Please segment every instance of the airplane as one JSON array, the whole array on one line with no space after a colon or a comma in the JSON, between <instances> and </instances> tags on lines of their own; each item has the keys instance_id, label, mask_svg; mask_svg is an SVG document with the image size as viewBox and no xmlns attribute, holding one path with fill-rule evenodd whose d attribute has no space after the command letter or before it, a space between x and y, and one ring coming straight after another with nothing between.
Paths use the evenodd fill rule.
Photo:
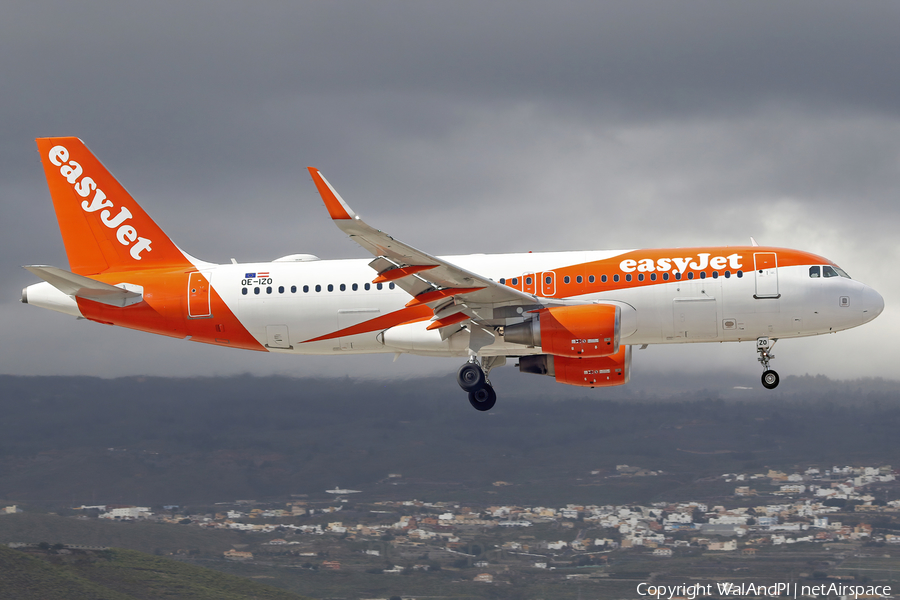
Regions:
<instances>
[{"instance_id":1,"label":"airplane","mask_svg":"<svg viewBox=\"0 0 900 600\"><path fill-rule=\"evenodd\" d=\"M409 354L465 358L456 378L474 408L487 412L498 398L489 378L490 371L514 359L521 372L554 377L560 383L594 388L621 385L629 382L633 345L754 341L764 388L775 389L781 378L769 365L776 340L832 333L865 324L883 312L884 300L876 290L852 279L831 260L804 251L757 245L703 247L446 256L440 257L418 250L365 223L315 167L307 169L334 225L372 255L373 259L322 260L311 254L292 254L267 263L215 264L197 259L177 247L77 137L36 139L69 262L69 270L45 265L24 267L44 281L24 288L22 302L93 321L230 348L289 354Z\"/></svg>"}]
</instances>

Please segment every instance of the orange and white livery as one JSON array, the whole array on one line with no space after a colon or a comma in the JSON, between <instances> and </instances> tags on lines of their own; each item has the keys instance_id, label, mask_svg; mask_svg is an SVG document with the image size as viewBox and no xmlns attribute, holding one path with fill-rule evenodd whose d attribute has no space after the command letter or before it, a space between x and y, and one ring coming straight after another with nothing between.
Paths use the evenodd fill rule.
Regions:
<instances>
[{"instance_id":1,"label":"orange and white livery","mask_svg":"<svg viewBox=\"0 0 900 600\"><path fill-rule=\"evenodd\" d=\"M475 409L490 410L497 398L488 378L491 369L514 357L521 371L552 376L561 383L594 388L628 383L633 345L755 340L765 388L775 388L780 378L769 366L771 348L778 339L830 333L864 324L883 312L883 298L873 289L852 279L831 260L803 251L752 245L742 246L484 255L434 256L403 243L363 222L316 168L308 170L335 225L371 254L373 259L323 260L311 255L291 255L268 263L212 264L193 258L175 245L78 138L40 138L37 142L68 257L70 270L47 266L24 267L45 281L23 289L23 302L103 323L227 347L269 352L308 354L403 353L467 358L457 377Z\"/></svg>"}]
</instances>

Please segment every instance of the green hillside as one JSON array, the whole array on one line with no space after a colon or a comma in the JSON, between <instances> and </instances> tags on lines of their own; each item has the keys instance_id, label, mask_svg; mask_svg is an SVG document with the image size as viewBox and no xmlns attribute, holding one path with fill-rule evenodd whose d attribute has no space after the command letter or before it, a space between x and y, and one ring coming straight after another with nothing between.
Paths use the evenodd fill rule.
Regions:
<instances>
[{"instance_id":1,"label":"green hillside","mask_svg":"<svg viewBox=\"0 0 900 600\"><path fill-rule=\"evenodd\" d=\"M124 548L157 555L170 554L212 555L219 556L234 545L247 542L242 532L182 526L170 526L149 522L114 522L103 519L78 519L46 514L24 512L16 514L4 515L0 519L0 544L19 542L61 541L67 544Z\"/></svg>"},{"instance_id":2,"label":"green hillside","mask_svg":"<svg viewBox=\"0 0 900 600\"><path fill-rule=\"evenodd\" d=\"M690 483L708 475L807 465L890 463L900 444L900 382L877 380L835 382L822 378L785 377L778 391L730 390L730 401L714 390L675 394L658 387L656 396L624 390L572 390L538 378L521 377L511 368L491 375L505 391L502 402L486 415L472 409L451 377L385 381L235 377L182 379L0 376L0 505L20 505L27 511L96 504L187 505L194 514L210 513L215 503L244 499L281 499L302 493L315 500L337 485L363 490L369 498L395 498L400 484L406 497L442 500L465 497L482 501L541 504L642 502L682 498L693 493ZM636 465L673 475L632 483L633 488L572 486L572 482L598 469L612 472L621 464ZM173 545L162 539L147 547L108 543L149 552ZM389 473L402 473L402 482L383 483ZM495 488L493 481L516 482L517 487ZM562 393L583 394L563 401Z\"/></svg>"},{"instance_id":3,"label":"green hillside","mask_svg":"<svg viewBox=\"0 0 900 600\"><path fill-rule=\"evenodd\" d=\"M194 600L303 600L301 596L246 579L160 557L129 550L88 551L46 550L34 549L26 552L0 546L0 600L156 600L160 598Z\"/></svg>"}]
</instances>

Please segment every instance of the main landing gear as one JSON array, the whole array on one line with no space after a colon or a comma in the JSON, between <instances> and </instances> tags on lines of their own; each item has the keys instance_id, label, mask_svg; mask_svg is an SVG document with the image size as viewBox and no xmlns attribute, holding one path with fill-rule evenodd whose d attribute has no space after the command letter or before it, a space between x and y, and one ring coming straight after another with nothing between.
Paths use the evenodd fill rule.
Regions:
<instances>
[{"instance_id":1,"label":"main landing gear","mask_svg":"<svg viewBox=\"0 0 900 600\"><path fill-rule=\"evenodd\" d=\"M769 361L775 357L770 352L777 340L771 340L767 337L762 337L757 339L757 344L758 360L761 364L764 370L761 379L762 385L767 389L773 389L777 387L780 381L779 375L775 371L770 369L769 365Z\"/></svg>"},{"instance_id":2,"label":"main landing gear","mask_svg":"<svg viewBox=\"0 0 900 600\"><path fill-rule=\"evenodd\" d=\"M484 371L477 361L476 357L471 357L468 362L461 366L458 372L457 380L461 388L468 393L469 402L476 410L483 411L488 411L494 406L497 396Z\"/></svg>"}]
</instances>

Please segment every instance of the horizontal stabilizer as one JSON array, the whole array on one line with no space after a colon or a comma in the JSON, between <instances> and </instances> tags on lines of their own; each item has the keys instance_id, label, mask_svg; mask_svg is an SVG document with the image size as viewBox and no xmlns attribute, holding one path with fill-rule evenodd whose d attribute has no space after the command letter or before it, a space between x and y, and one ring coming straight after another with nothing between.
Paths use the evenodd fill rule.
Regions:
<instances>
[{"instance_id":1,"label":"horizontal stabilizer","mask_svg":"<svg viewBox=\"0 0 900 600\"><path fill-rule=\"evenodd\" d=\"M141 302L143 298L143 287L125 283L121 283L116 286L105 283L55 267L43 265L35 265L23 267L67 295L118 307L125 307Z\"/></svg>"}]
</instances>

